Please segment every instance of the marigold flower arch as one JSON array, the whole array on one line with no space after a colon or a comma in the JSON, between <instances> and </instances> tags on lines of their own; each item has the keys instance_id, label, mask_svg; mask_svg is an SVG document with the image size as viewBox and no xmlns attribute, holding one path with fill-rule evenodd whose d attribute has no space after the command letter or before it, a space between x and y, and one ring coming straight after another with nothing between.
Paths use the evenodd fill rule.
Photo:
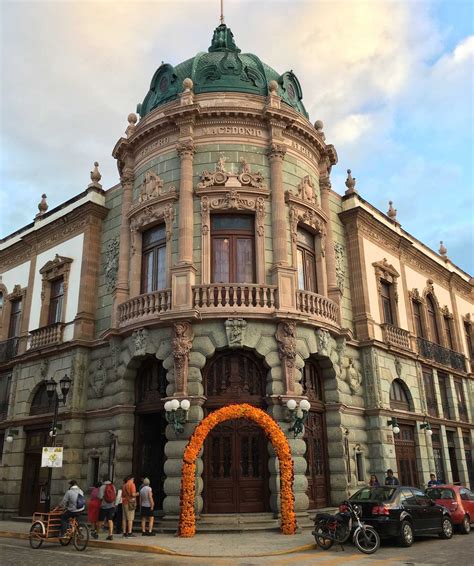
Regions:
<instances>
[{"instance_id":1,"label":"marigold flower arch","mask_svg":"<svg viewBox=\"0 0 474 566\"><path fill-rule=\"evenodd\" d=\"M209 414L196 428L185 449L183 459L181 489L181 506L178 533L180 537L193 537L196 531L194 506L195 496L195 479L196 459L210 431L216 426L224 421L244 418L251 420L260 426L264 431L272 444L280 463L281 530L283 534L294 534L296 530L296 519L294 509L293 480L294 476L291 452L286 436L274 419L262 410L247 404L237 404L224 407Z\"/></svg>"}]
</instances>

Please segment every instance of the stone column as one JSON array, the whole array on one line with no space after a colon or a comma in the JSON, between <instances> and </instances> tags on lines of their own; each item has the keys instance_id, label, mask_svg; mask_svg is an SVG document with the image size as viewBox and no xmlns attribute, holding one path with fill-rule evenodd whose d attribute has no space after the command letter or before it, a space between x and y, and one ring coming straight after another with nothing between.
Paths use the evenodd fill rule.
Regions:
<instances>
[{"instance_id":1,"label":"stone column","mask_svg":"<svg viewBox=\"0 0 474 566\"><path fill-rule=\"evenodd\" d=\"M178 261L176 266L172 268L172 309L182 309L186 310L192 308L192 286L195 282L195 268L193 264L193 230L194 226L193 217L193 159L195 151L192 139L179 142L176 148L181 160L180 173L179 207L178 228Z\"/></svg>"},{"instance_id":2,"label":"stone column","mask_svg":"<svg viewBox=\"0 0 474 566\"><path fill-rule=\"evenodd\" d=\"M122 172L121 183L123 188L121 221L120 234L119 261L117 284L114 294L114 298L112 314L112 327L115 327L117 323L117 306L129 298L130 246L130 229L128 215L132 202L133 192L134 173L132 168L125 166Z\"/></svg>"},{"instance_id":3,"label":"stone column","mask_svg":"<svg viewBox=\"0 0 474 566\"><path fill-rule=\"evenodd\" d=\"M288 265L288 246L287 242L288 226L286 207L284 197L283 174L283 160L287 150L284 144L272 142L268 154L270 165L272 211L273 268L272 266L273 283L278 287L278 308L287 312L296 310L296 269Z\"/></svg>"},{"instance_id":4,"label":"stone column","mask_svg":"<svg viewBox=\"0 0 474 566\"><path fill-rule=\"evenodd\" d=\"M331 184L328 174L320 178L319 182L321 197L321 207L329 219L326 228L327 232L326 237L325 254L326 262L327 284L329 297L339 305L341 304L342 293L337 283L336 272L336 266L334 242L332 230L332 224L330 210L330 198Z\"/></svg>"}]
</instances>

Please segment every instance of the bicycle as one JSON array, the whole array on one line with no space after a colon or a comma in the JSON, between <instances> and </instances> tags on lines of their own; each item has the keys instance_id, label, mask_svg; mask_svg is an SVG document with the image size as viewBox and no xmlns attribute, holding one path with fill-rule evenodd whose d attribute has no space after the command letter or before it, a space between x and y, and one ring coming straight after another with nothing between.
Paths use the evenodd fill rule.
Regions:
<instances>
[{"instance_id":1,"label":"bicycle","mask_svg":"<svg viewBox=\"0 0 474 566\"><path fill-rule=\"evenodd\" d=\"M68 519L68 525L67 530L64 536L60 537L59 534L61 523L61 517L63 511L56 508L48 513L34 513L31 527L29 533L29 541L31 548L36 549L41 547L44 541L51 542L59 541L62 546L68 546L72 540L74 546L77 551L82 551L87 548L90 536L88 527L84 522L79 522L77 517L73 516Z\"/></svg>"}]
</instances>

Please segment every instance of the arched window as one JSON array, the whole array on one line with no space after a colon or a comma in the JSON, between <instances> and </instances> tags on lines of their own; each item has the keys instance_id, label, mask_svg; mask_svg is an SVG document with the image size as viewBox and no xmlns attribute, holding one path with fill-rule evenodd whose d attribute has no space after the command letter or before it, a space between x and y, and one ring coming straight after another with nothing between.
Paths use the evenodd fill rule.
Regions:
<instances>
[{"instance_id":1,"label":"arched window","mask_svg":"<svg viewBox=\"0 0 474 566\"><path fill-rule=\"evenodd\" d=\"M54 412L55 399L56 393L52 395L51 399L48 397L45 383L42 383L35 394L31 404L30 411L30 415L36 415L52 413Z\"/></svg>"},{"instance_id":2,"label":"arched window","mask_svg":"<svg viewBox=\"0 0 474 566\"><path fill-rule=\"evenodd\" d=\"M314 401L324 403L324 395L323 382L320 373L313 362L307 361L302 371L301 383L303 391L303 395L308 397L311 403Z\"/></svg>"},{"instance_id":3,"label":"arched window","mask_svg":"<svg viewBox=\"0 0 474 566\"><path fill-rule=\"evenodd\" d=\"M431 295L427 295L426 300L428 317L428 321L430 332L430 336L432 341L438 344L440 343L439 334L436 315L436 310L435 305L433 299Z\"/></svg>"},{"instance_id":4,"label":"arched window","mask_svg":"<svg viewBox=\"0 0 474 566\"><path fill-rule=\"evenodd\" d=\"M264 369L249 352L241 350L232 352L226 352L216 355L209 365L206 372L205 387L205 394L208 399L207 406L220 406L229 402L247 402L261 405L265 392L265 374Z\"/></svg>"},{"instance_id":5,"label":"arched window","mask_svg":"<svg viewBox=\"0 0 474 566\"><path fill-rule=\"evenodd\" d=\"M166 397L167 377L167 373L161 362L154 357L150 356L143 361L137 373L136 384L136 405L147 405L159 403L162 398Z\"/></svg>"},{"instance_id":6,"label":"arched window","mask_svg":"<svg viewBox=\"0 0 474 566\"><path fill-rule=\"evenodd\" d=\"M393 409L399 409L409 411L411 408L410 398L408 390L405 384L400 380L396 379L391 383L390 394L390 407Z\"/></svg>"}]
</instances>

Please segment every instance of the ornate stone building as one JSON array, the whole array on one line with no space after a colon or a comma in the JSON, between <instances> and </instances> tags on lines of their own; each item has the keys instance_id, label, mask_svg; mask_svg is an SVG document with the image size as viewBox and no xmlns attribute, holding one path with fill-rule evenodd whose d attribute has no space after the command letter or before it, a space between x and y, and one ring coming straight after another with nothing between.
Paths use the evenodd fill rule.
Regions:
<instances>
[{"instance_id":1,"label":"ornate stone building","mask_svg":"<svg viewBox=\"0 0 474 566\"><path fill-rule=\"evenodd\" d=\"M46 475L39 465L41 448L48 440L53 410L45 391L45 380L70 375L73 384L65 406L60 406L57 442L64 446L64 467L53 473L53 498L63 492L67 478L75 477L84 488L106 473L119 481L130 472L149 475L164 524L175 525L179 510L182 455L189 436L206 414L229 403L246 402L266 410L287 433L294 458L294 496L301 522L308 510L336 503L376 473L381 480L387 467L392 467L406 484L424 484L433 469L447 481L472 482L472 321L473 287L471 278L448 260L444 246L436 254L401 228L392 205L386 215L359 197L350 171L343 196L331 188L330 173L338 158L335 148L326 142L322 122L309 122L299 81L292 71L279 74L253 54L241 54L229 29L223 23L215 30L210 49L176 66L162 63L153 77L149 92L114 149L121 183L103 191L96 165L86 190L50 212L44 197L34 222L0 241L0 336L0 505L3 515L27 515L43 503ZM222 513L278 513L279 486L276 459L262 431L246 420L224 423L211 432L197 466L197 509L203 523ZM293 438L285 401L308 399L311 405L303 436ZM176 433L165 419L164 403L174 397L191 403L183 433ZM430 423L432 436L419 426ZM395 416L400 434L389 423Z\"/></svg>"}]
</instances>

